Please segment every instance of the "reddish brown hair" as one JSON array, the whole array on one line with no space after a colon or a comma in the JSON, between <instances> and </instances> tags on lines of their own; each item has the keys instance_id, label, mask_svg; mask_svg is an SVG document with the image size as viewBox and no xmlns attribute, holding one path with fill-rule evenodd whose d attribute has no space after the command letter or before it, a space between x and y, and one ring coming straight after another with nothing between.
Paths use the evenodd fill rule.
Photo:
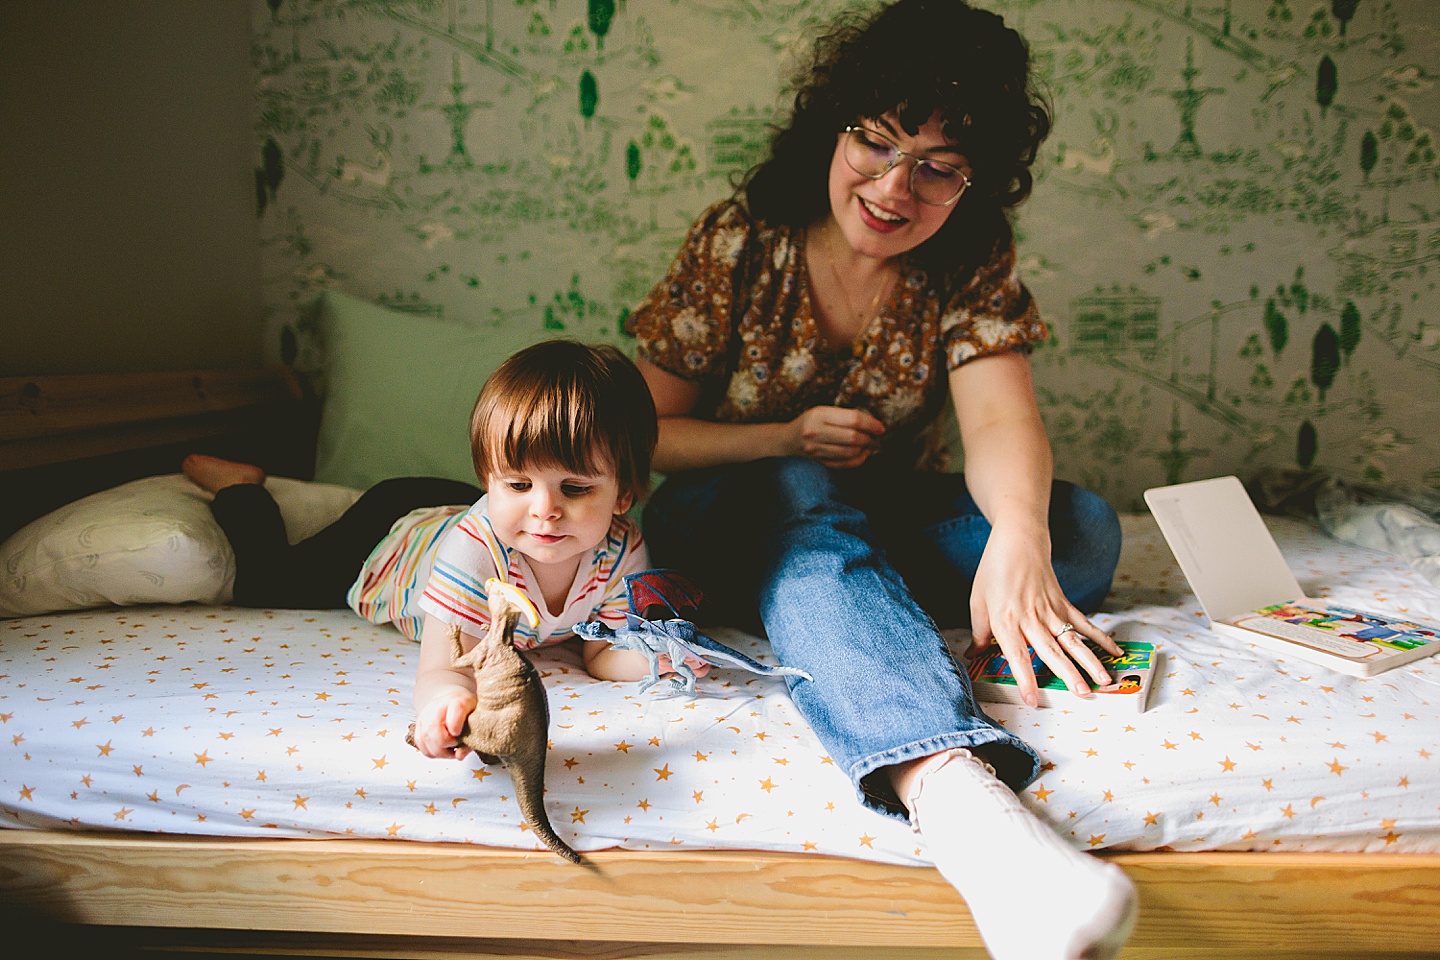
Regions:
<instances>
[{"instance_id":1,"label":"reddish brown hair","mask_svg":"<svg viewBox=\"0 0 1440 960\"><path fill-rule=\"evenodd\" d=\"M649 389L633 362L612 345L586 345L574 340L556 339L535 344L509 357L484 384L472 414L470 435L474 468L482 485L505 469L529 465L561 467L587 476L614 471L621 491L639 499L648 491L651 458L658 438L657 415Z\"/></svg>"}]
</instances>

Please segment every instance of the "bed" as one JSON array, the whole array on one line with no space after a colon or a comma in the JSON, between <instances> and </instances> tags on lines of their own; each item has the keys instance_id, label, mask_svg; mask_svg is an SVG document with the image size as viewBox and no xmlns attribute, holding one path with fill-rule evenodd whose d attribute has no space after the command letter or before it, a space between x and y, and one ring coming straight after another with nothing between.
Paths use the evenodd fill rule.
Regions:
<instances>
[{"instance_id":1,"label":"bed","mask_svg":"<svg viewBox=\"0 0 1440 960\"><path fill-rule=\"evenodd\" d=\"M403 744L416 650L397 634L340 612L240 610L217 594L204 604L90 607L0 620L0 823L0 885L15 921L106 950L222 955L586 957L983 957L965 908L905 827L862 811L775 681L721 670L692 698L591 681L565 648L538 656L554 711L546 804L553 823L587 860L577 868L542 850L523 828L502 768L425 761ZM1126 957L1370 957L1434 955L1440 923L1440 661L1428 660L1364 681L1237 647L1210 631L1150 518L1127 515L1121 573L1099 622L1124 637L1155 642L1163 659L1146 711L992 709L993 715L1038 747L1047 766L1024 800L1076 842L1120 864L1140 886L1143 914ZM181 373L169 401L122 413L113 398L136 395L133 378L0 380L0 395L28 412L0 412L0 452L13 502L71 472L118 482L126 471L169 473L176 449L204 443L223 453L257 420L294 421L297 399L278 374L247 375L237 391L203 389L223 375ZM1397 559L1333 542L1302 521L1273 519L1270 526L1303 586L1348 601L1440 620L1440 594ZM717 627L714 635L761 659L769 655L763 640ZM178 478L160 476L138 482L174 493ZM101 471L91 453L132 458Z\"/></svg>"}]
</instances>

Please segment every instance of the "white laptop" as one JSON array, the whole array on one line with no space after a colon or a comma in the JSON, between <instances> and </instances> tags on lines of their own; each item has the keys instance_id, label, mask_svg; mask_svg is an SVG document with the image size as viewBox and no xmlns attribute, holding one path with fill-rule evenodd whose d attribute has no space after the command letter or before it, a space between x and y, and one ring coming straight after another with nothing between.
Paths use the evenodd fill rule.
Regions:
<instances>
[{"instance_id":1,"label":"white laptop","mask_svg":"<svg viewBox=\"0 0 1440 960\"><path fill-rule=\"evenodd\" d=\"M1440 651L1440 626L1342 606L1305 596L1239 479L1230 476L1146 490L1144 497L1214 630L1286 656L1316 663L1353 676L1368 677Z\"/></svg>"}]
</instances>

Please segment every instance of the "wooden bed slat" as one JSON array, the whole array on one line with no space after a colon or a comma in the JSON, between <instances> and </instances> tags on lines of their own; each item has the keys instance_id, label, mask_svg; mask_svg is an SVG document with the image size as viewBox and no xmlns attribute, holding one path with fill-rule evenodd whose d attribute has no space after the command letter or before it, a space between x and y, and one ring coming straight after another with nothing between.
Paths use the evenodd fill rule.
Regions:
<instances>
[{"instance_id":1,"label":"wooden bed slat","mask_svg":"<svg viewBox=\"0 0 1440 960\"><path fill-rule=\"evenodd\" d=\"M233 410L286 398L290 391L285 375L277 369L249 370L178 371L129 374L66 375L0 378L0 439L11 440L105 428Z\"/></svg>"},{"instance_id":2,"label":"wooden bed slat","mask_svg":"<svg viewBox=\"0 0 1440 960\"><path fill-rule=\"evenodd\" d=\"M0 833L0 881L11 899L70 922L108 924L144 923L157 926L246 927L262 914L269 929L430 936L546 937L556 939L681 942L695 939L701 924L704 938L713 942L840 945L872 942L876 928L901 922L914 945L979 945L955 891L929 871L832 858L720 852L697 855L626 852L586 854L594 869L576 867L551 856L460 845L372 841L241 841L53 834L46 837L21 831ZM815 896L834 908L824 917L814 915Z\"/></svg>"},{"instance_id":3,"label":"wooden bed slat","mask_svg":"<svg viewBox=\"0 0 1440 960\"><path fill-rule=\"evenodd\" d=\"M340 935L321 937L293 935L138 930L109 933L104 942L112 956L116 945L143 947L142 957L341 957L347 960L556 960L990 960L984 948L838 947L709 944L705 943L662 944L658 943L436 938L400 938ZM1161 948L1127 947L1120 960L1340 960L1418 960L1435 957L1434 952L1339 954L1253 947L1211 952L1184 945Z\"/></svg>"},{"instance_id":4,"label":"wooden bed slat","mask_svg":"<svg viewBox=\"0 0 1440 960\"><path fill-rule=\"evenodd\" d=\"M189 441L226 432L261 410L299 399L299 385L288 371L267 369L226 371L183 371L131 374L68 375L0 378L0 463L6 469L27 468L146 447Z\"/></svg>"},{"instance_id":5,"label":"wooden bed slat","mask_svg":"<svg viewBox=\"0 0 1440 960\"><path fill-rule=\"evenodd\" d=\"M546 855L459 845L371 841L248 840L0 831L0 886L14 906L71 923L401 936L624 942L818 946L923 949L980 946L959 896L934 871L825 857L735 852L603 852L586 855L593 868L578 868ZM1141 887L1142 919L1131 948L1159 957L1183 944L1195 956L1290 951L1315 957L1423 954L1440 942L1440 855L1221 853L1183 854L1145 853L1113 856Z\"/></svg>"},{"instance_id":6,"label":"wooden bed slat","mask_svg":"<svg viewBox=\"0 0 1440 960\"><path fill-rule=\"evenodd\" d=\"M573 941L540 939L522 940L482 938L406 938L344 935L312 936L200 931L133 930L110 933L103 942L112 950L118 944L144 948L142 956L287 957L341 957L347 960L448 960L490 958L497 960L989 960L983 948L900 948L816 946L734 945L697 942L670 944L666 943Z\"/></svg>"}]
</instances>

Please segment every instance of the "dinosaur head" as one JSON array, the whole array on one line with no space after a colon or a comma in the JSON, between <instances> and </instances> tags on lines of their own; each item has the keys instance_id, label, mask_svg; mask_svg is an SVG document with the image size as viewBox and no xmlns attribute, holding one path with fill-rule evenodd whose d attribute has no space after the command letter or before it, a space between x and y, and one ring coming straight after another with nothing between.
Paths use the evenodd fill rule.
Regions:
<instances>
[{"instance_id":1,"label":"dinosaur head","mask_svg":"<svg viewBox=\"0 0 1440 960\"><path fill-rule=\"evenodd\" d=\"M587 640L612 641L615 632L607 625L598 620L575 624L573 630L580 637Z\"/></svg>"},{"instance_id":2,"label":"dinosaur head","mask_svg":"<svg viewBox=\"0 0 1440 960\"><path fill-rule=\"evenodd\" d=\"M495 578L489 578L485 585L492 621L503 623L507 634L513 637L513 632L522 616L532 628L539 628L539 613L533 602L517 587Z\"/></svg>"}]
</instances>

